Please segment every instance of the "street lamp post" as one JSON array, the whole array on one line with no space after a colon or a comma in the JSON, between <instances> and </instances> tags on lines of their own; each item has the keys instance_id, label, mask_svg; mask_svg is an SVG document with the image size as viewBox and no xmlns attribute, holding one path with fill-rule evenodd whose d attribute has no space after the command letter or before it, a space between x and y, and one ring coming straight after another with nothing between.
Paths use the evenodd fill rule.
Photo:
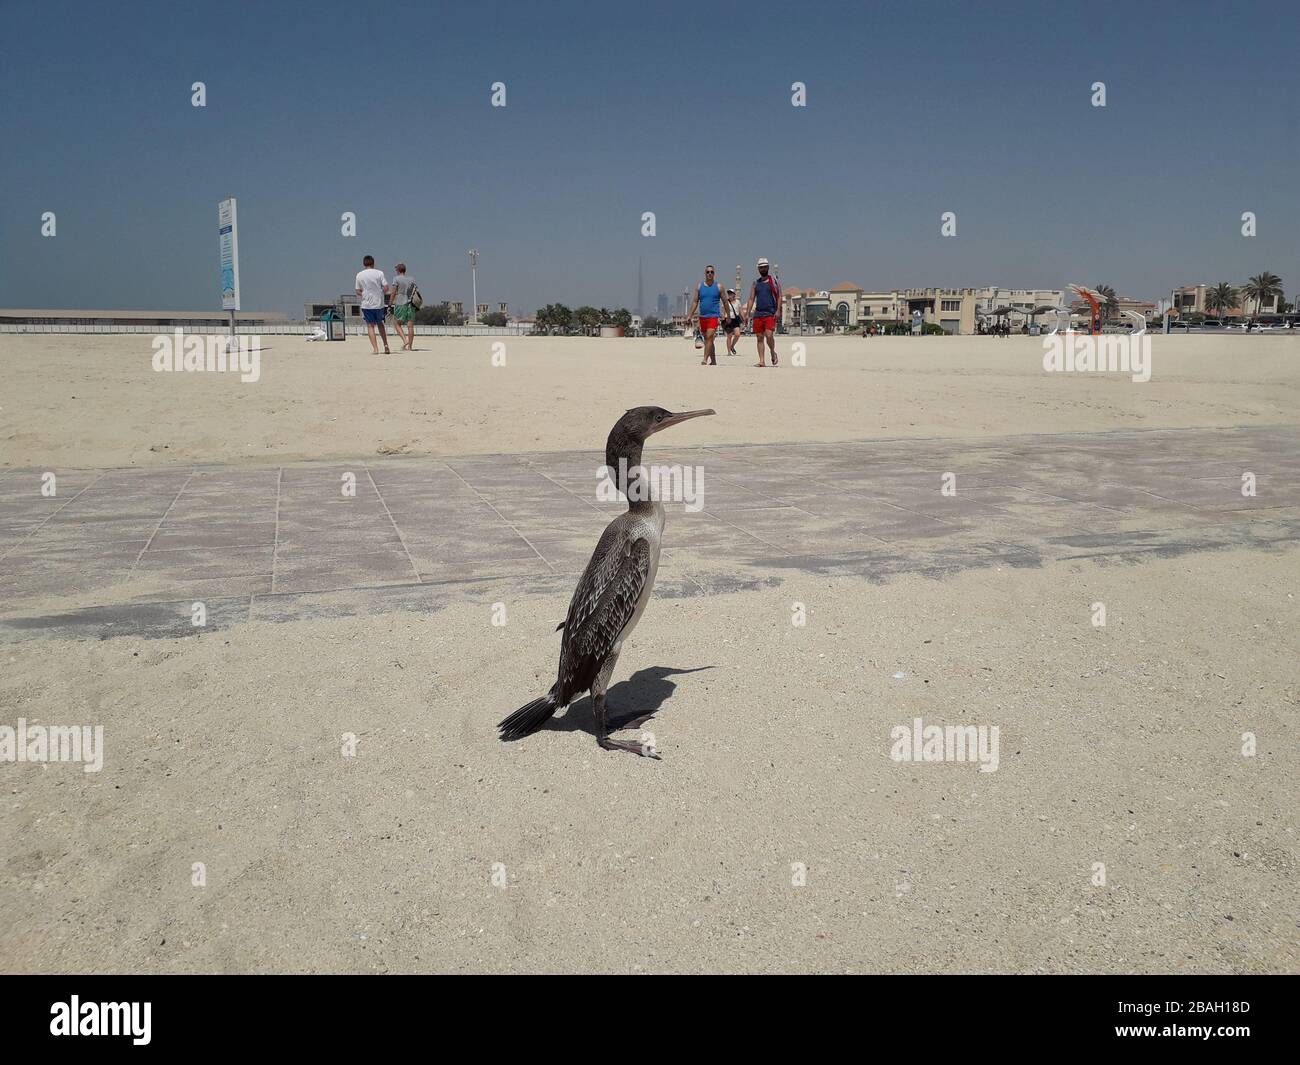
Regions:
<instances>
[{"instance_id":1,"label":"street lamp post","mask_svg":"<svg viewBox=\"0 0 1300 1065\"><path fill-rule=\"evenodd\" d=\"M479 254L477 249L470 249L469 255L472 277L472 310L470 318L471 324L477 324L477 316L478 312L476 282L476 274L478 258Z\"/></svg>"}]
</instances>

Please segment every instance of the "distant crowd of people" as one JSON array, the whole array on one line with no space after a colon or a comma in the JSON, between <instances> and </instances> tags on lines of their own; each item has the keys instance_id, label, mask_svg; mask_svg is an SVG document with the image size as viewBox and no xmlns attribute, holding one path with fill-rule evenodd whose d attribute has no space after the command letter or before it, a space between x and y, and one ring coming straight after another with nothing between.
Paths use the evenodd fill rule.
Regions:
<instances>
[{"instance_id":1,"label":"distant crowd of people","mask_svg":"<svg viewBox=\"0 0 1300 1065\"><path fill-rule=\"evenodd\" d=\"M416 282L408 275L405 263L398 263L395 268L395 276L391 284L383 272L375 268L375 260L370 254L363 257L363 269L356 275L355 290L367 328L373 355L380 353L377 339L382 340L384 354L391 354L386 327L386 319L390 314L404 351L413 351L415 314L423 302Z\"/></svg>"},{"instance_id":2,"label":"distant crowd of people","mask_svg":"<svg viewBox=\"0 0 1300 1065\"><path fill-rule=\"evenodd\" d=\"M737 356L736 346L745 323L750 322L757 343L758 367L766 367L769 353L773 368L779 364L775 343L775 335L781 316L781 290L779 281L770 275L770 265L767 258L759 258L756 265L759 275L752 285L748 299L742 307L736 289L725 289L717 282L714 265L707 265L703 282L697 284L687 317L688 331L692 323L699 323L696 333L697 347L702 347L704 353L701 365L716 365L715 336L721 327L726 339L728 355Z\"/></svg>"},{"instance_id":3,"label":"distant crowd of people","mask_svg":"<svg viewBox=\"0 0 1300 1065\"><path fill-rule=\"evenodd\" d=\"M1022 324L1019 329L1013 329L1009 321L1006 320L990 324L982 321L977 324L977 334L1005 338L1010 336L1014 331L1026 336L1030 332L1028 324Z\"/></svg>"}]
</instances>

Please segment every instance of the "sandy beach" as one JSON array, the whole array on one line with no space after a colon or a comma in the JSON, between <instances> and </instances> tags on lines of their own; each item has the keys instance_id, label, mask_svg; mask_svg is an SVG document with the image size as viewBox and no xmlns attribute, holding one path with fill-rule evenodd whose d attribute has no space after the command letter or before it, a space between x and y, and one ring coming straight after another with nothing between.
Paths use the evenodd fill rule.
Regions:
<instances>
[{"instance_id":1,"label":"sandy beach","mask_svg":"<svg viewBox=\"0 0 1300 1065\"><path fill-rule=\"evenodd\" d=\"M1064 432L1109 429L1292 423L1300 403L1300 337L1153 337L1153 378L1136 386L1126 374L1044 374L1040 338L805 338L807 366L789 366L792 338L782 338L783 367L758 371L751 337L745 337L738 357L720 356L718 368L703 368L686 340L501 337L463 338L419 337L415 353L375 358L363 337L328 345L289 336L265 336L260 381L246 384L231 374L153 372L147 335L0 336L7 385L0 408L0 466L96 468L188 462L280 462L311 458L364 458L389 455L454 455L601 448L614 414L649 402L673 409L715 408L722 414L693 429L692 443L707 444ZM504 344L505 366L493 365L494 344Z\"/></svg>"},{"instance_id":2,"label":"sandy beach","mask_svg":"<svg viewBox=\"0 0 1300 1065\"><path fill-rule=\"evenodd\" d=\"M69 637L66 619L164 592L148 573L140 587L58 585L59 550L47 528L0 524L0 587L26 590L0 605L0 617L28 626L0 642L0 721L104 726L104 768L0 763L0 965L7 972L1299 972L1296 712L1300 709L1300 555L1295 456L1269 444L1300 425L1300 343L1288 338L1154 338L1154 373L1145 385L1122 376L1043 373L1040 341L808 339L808 365L752 370L744 356L702 369L687 341L506 339L506 365L493 367L490 340L421 338L416 354L375 360L362 340L331 346L267 337L261 380L153 373L146 336L1 337L0 495L17 510L31 473L63 471L97 499L85 523L103 518L130 466L170 500L193 466L239 492L251 468L310 461L373 462L377 493L420 455L473 482L473 493L501 509L491 464L453 457L596 451L615 416L637 403L716 409L677 430L674 447L908 439L846 488L890 493L908 528L877 522L875 549L850 528L850 517L814 526L819 556L743 560L671 513L662 584L617 667L609 705L655 739L661 762L598 750L585 698L526 741L501 744L493 727L552 680L572 575L600 529L580 497L536 504L506 518L542 549L518 579L451 572L453 551L430 535L427 569L421 546L401 534L416 574L334 597L371 603L302 608L280 621L242 616L196 634ZM1054 485L1046 459L1084 433L1095 455L1122 430L1275 430L1258 438L1264 492L1240 512L1239 470L1208 436L1181 470L1175 441L1146 472L1176 490L1189 476L1199 487L1127 510L1123 449L1140 449L1129 434L1105 467L1070 458L1070 485ZM997 437L942 566L926 553L929 508L909 478L909 447L939 437L950 451ZM924 724L998 726L997 770L891 758L893 729ZM737 528L781 547L807 498L747 516L742 498L718 511ZM336 554L357 564L386 544L320 507ZM394 515L393 526L435 525L443 501L432 496ZM528 522L564 526L564 551L551 555ZM379 593L439 593L415 608L386 609ZM49 562L48 594L23 580L21 567ZM1092 527L1079 500L1089 489L1111 511ZM207 491L195 520L217 513L227 487ZM70 553L116 550L104 536ZM244 604L277 587L241 586Z\"/></svg>"},{"instance_id":3,"label":"sandy beach","mask_svg":"<svg viewBox=\"0 0 1300 1065\"><path fill-rule=\"evenodd\" d=\"M910 576L884 585L806 578L766 592L652 603L609 696L618 712L669 696L649 723L664 760L655 762L597 750L585 701L518 745L496 742L495 721L550 682L560 597L514 603L510 626L492 629L485 605L377 620L263 624L189 640L46 641L5 649L0 692L8 716L104 723L108 764L96 775L73 766L5 767L0 937L6 971L355 971L1296 972L1296 716L1300 584L1295 551L1036 572L991 571L938 582ZM897 764L888 757L890 729L919 717L928 722L1000 725L1001 766ZM1114 618L1104 631L1079 623L1094 598L1109 601ZM806 629L788 624L795 596L811 607ZM1259 734L1258 756L1240 756L1242 731ZM343 734L358 736L356 758L340 757ZM205 863L206 887L192 887L192 863ZM793 887L793 862L807 867L806 886ZM1093 886L1094 862L1105 863L1106 886Z\"/></svg>"}]
</instances>

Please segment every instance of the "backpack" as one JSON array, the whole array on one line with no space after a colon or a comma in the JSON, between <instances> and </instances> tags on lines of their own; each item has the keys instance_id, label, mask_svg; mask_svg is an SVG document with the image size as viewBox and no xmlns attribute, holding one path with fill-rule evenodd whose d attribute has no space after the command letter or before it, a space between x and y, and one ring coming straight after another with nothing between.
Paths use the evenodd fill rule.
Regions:
<instances>
[{"instance_id":1,"label":"backpack","mask_svg":"<svg viewBox=\"0 0 1300 1065\"><path fill-rule=\"evenodd\" d=\"M410 305L417 311L421 308L423 303L422 296L419 290L418 285L412 282L409 298Z\"/></svg>"}]
</instances>

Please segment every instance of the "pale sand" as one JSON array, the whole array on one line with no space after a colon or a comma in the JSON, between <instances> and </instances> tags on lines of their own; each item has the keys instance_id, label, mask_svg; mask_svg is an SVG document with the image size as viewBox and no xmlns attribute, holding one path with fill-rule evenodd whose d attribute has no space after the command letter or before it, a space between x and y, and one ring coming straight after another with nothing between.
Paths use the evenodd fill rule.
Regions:
<instances>
[{"instance_id":1,"label":"pale sand","mask_svg":"<svg viewBox=\"0 0 1300 1065\"><path fill-rule=\"evenodd\" d=\"M36 642L3 651L0 694L7 716L105 724L108 760L98 776L74 766L6 766L0 892L0 968L21 971L702 971L1294 972L1299 968L1296 841L1299 552L1201 555L1134 566L968 571L943 581L907 576L881 586L794 574L779 590L654 602L621 660L617 681L653 666L687 670L652 722L662 762L597 749L585 700L548 730L510 746L495 740L495 721L551 683L562 597L514 601L506 628L492 628L487 606L456 606L434 615L260 625L178 641ZM888 758L890 730L919 716L927 723L1000 725L1000 769L984 774L971 764L898 764ZM1090 626L1089 603L1108 603L1107 627ZM636 697L619 682L610 705L630 710ZM808 605L807 627L790 625L793 599ZM206 863L207 887L191 887L192 862ZM1258 734L1258 755L1241 756L1244 731ZM355 759L340 756L346 732L360 737ZM807 886L792 887L792 862L807 865ZM493 863L504 865L507 887L492 886ZM1092 885L1096 862L1105 863L1105 887Z\"/></svg>"},{"instance_id":2,"label":"pale sand","mask_svg":"<svg viewBox=\"0 0 1300 1065\"><path fill-rule=\"evenodd\" d=\"M781 585L756 592L654 601L622 657L610 698L617 712L664 694L643 670L685 670L651 722L663 762L598 751L584 700L548 730L512 746L495 740L494 723L551 683L567 594L517 599L500 629L482 604L459 603L436 613L249 625L183 640L33 641L0 649L0 723L104 724L108 749L105 770L0 764L0 969L7 971L747 971L1297 972L1296 712L1300 694L1300 551L1208 552L1128 565L969 570L938 580L905 575L882 584L789 571ZM444 452L600 447L614 413L633 402L719 409L719 417L696 422L687 443L1296 422L1299 347L1289 339L1157 338L1154 381L1042 374L1036 341L811 341L805 369L699 368L686 342L507 340L508 367L491 368L487 341L421 341L427 352L380 363L351 341L343 351L272 337L261 385L147 372L148 348L122 337L2 338L4 463L37 468L375 454L382 446ZM919 716L927 723L999 725L1001 768L891 762L890 730ZM1107 603L1107 628L1090 625L1090 603ZM790 624L792 602L808 605L808 626ZM339 753L346 732L361 738L355 759ZM192 863L206 863L207 887L191 887ZM791 863L807 865L807 886L791 887ZM1241 756L1242 733L1257 734L1257 756ZM504 865L507 887L492 887L493 863Z\"/></svg>"},{"instance_id":3,"label":"pale sand","mask_svg":"<svg viewBox=\"0 0 1300 1065\"><path fill-rule=\"evenodd\" d=\"M740 357L719 356L719 368L702 368L690 341L644 339L420 338L416 353L375 358L362 337L331 344L287 336L266 336L261 381L244 385L234 375L153 372L151 337L144 335L0 336L5 389L0 402L0 466L97 468L177 462L280 461L308 458L363 458L380 454L461 454L601 448L613 417L628 407L650 403L674 409L716 408L720 415L692 428L692 444L1056 432L1105 429L1291 423L1300 407L1300 337L1153 337L1153 380L1135 385L1127 375L1044 373L1039 338L805 338L808 365L790 366L791 338L780 339L781 368L757 370L752 337L743 340ZM505 344L506 366L492 366L492 344Z\"/></svg>"}]
</instances>

